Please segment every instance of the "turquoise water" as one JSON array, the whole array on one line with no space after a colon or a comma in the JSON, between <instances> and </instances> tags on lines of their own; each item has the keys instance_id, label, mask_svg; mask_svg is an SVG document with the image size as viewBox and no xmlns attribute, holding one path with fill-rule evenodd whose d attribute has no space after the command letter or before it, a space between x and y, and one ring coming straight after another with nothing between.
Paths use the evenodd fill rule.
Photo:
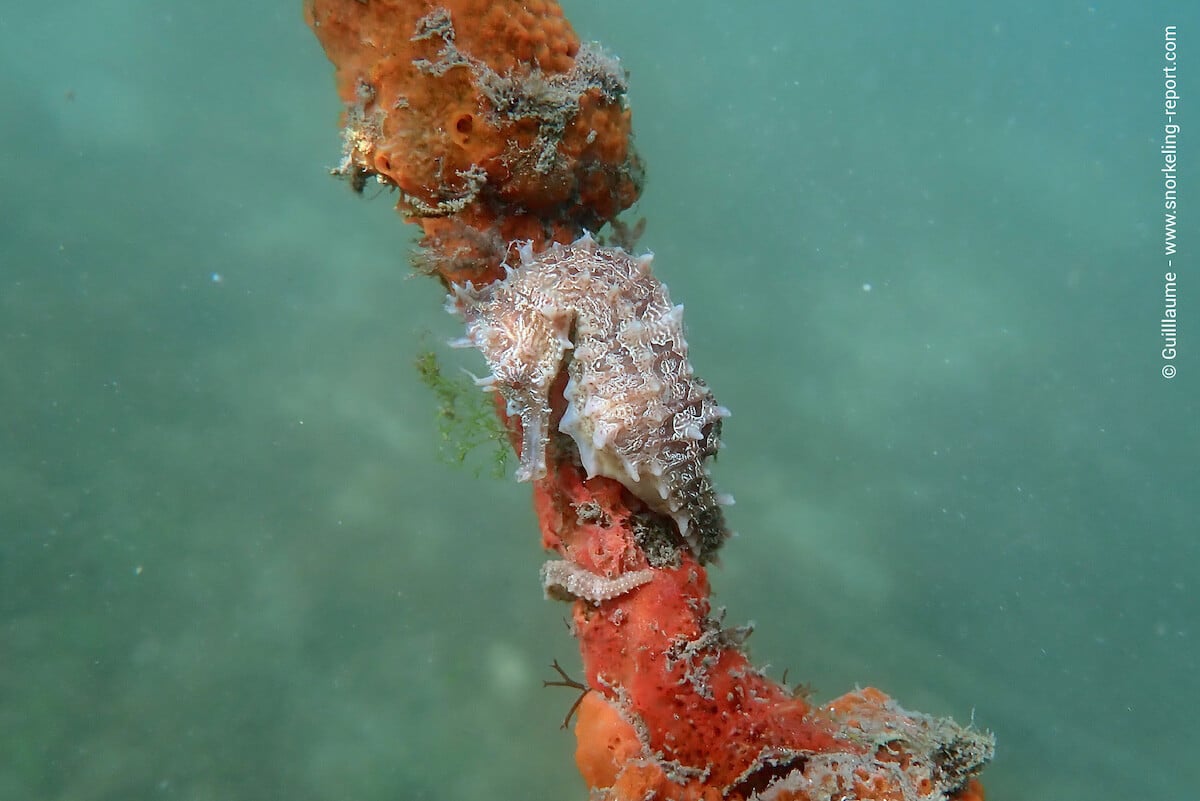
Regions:
<instances>
[{"instance_id":1,"label":"turquoise water","mask_svg":"<svg viewBox=\"0 0 1200 801\"><path fill-rule=\"evenodd\" d=\"M1187 798L1200 780L1190 737L1200 691L1196 460L1200 294L1195 279L1196 138L1184 127L1179 376L1162 379L1162 26L1176 23L1185 60L1200 16L1180 3L962 5L637 3L565 4L579 32L618 52L631 72L635 130L650 172L640 214L659 274L686 308L693 361L732 412L717 473L740 537L728 545L712 582L732 621L755 620L754 659L812 684L819 699L875 684L911 708L970 720L997 733L999 753L986 775L990 799ZM113 2L41 4L0 12L0 82L6 102L0 172L0 799L583 799L570 734L558 728L573 695L541 686L553 658L577 669L563 605L541 599L538 542L526 487L441 463L432 394L416 379L415 355L458 333L433 282L407 276L412 229L395 218L386 195L366 201L326 176L339 151L331 70L294 4Z\"/></svg>"}]
</instances>

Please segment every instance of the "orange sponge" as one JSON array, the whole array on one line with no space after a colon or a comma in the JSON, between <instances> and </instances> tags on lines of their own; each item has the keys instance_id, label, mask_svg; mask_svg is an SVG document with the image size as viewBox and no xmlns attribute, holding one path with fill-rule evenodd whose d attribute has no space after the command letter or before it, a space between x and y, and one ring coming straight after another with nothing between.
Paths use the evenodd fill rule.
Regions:
<instances>
[{"instance_id":1,"label":"orange sponge","mask_svg":"<svg viewBox=\"0 0 1200 801\"><path fill-rule=\"evenodd\" d=\"M631 119L625 100L626 76L618 60L594 44L581 43L556 2L496 0L306 0L305 15L335 66L339 91L345 105L343 158L338 170L359 184L372 175L400 191L399 207L425 227L428 268L450 281L494 279L508 241L532 239L536 250L550 240L570 242L586 229L596 230L637 200L641 185L641 165L631 146Z\"/></svg>"},{"instance_id":2,"label":"orange sponge","mask_svg":"<svg viewBox=\"0 0 1200 801\"><path fill-rule=\"evenodd\" d=\"M572 602L572 629L579 640L588 689L578 708L576 761L594 801L803 801L842 799L983 801L975 776L992 755L991 736L903 709L877 689L857 691L819 708L753 667L742 647L750 628L726 627L711 607L707 571L684 540L681 523L603 473L588 479L570 436L546 442L545 475L535 481L534 498L544 545L559 556L542 568L547 595ZM399 192L399 207L424 229L424 255L418 263L448 283L474 282L476 288L503 276L505 258L513 240L529 240L535 253L553 241L574 242L584 229L596 230L634 202L641 189L641 165L632 148L624 69L597 45L581 43L552 0L306 0L305 14L335 67L344 110L344 152L338 170L358 189L372 175ZM547 399L551 408L545 431L557 431L565 410L567 371L561 369ZM522 420L497 395L497 410L520 448ZM699 474L680 475L684 487Z\"/></svg>"}]
</instances>

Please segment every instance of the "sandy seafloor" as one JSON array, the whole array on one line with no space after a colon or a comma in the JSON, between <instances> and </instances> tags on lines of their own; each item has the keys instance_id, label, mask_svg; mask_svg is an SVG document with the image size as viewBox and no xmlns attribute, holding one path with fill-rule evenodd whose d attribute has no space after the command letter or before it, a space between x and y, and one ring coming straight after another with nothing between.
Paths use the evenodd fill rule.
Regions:
<instances>
[{"instance_id":1,"label":"sandy seafloor","mask_svg":"<svg viewBox=\"0 0 1200 801\"><path fill-rule=\"evenodd\" d=\"M685 307L693 362L732 412L716 474L738 532L712 579L730 621L756 621L752 657L829 698L856 686L879 685L910 708L970 720L997 733L999 752L985 777L992 800L1191 798L1200 779L1193 747L1200 686L1197 413L1200 333L1198 124L1183 136L1180 375L1162 379L1162 26L1179 24L1190 122L1200 107L1200 13L1177 3L624 3L566 3L580 35L606 43L630 69L637 143L650 171L640 207L658 272ZM407 277L413 230L393 214L387 194L363 200L326 175L339 150L332 72L295 3L78 1L6 6L0 18L0 500L0 799L583 800L570 734L558 728L572 695L540 686L552 658L578 669L563 605L543 600L537 576L541 559L527 487L439 462L433 395L416 379L415 354L459 334L432 280Z\"/></svg>"}]
</instances>

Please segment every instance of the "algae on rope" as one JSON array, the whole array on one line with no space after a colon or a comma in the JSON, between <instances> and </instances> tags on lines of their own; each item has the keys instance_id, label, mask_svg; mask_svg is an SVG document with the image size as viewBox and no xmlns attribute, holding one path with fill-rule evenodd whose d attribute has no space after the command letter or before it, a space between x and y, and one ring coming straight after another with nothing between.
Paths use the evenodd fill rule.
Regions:
<instances>
[{"instance_id":1,"label":"algae on rope","mask_svg":"<svg viewBox=\"0 0 1200 801\"><path fill-rule=\"evenodd\" d=\"M467 375L454 379L445 374L434 350L428 350L419 354L415 363L422 381L437 397L437 427L440 439L440 455L445 462L453 464L465 464L470 453L480 447L490 447L489 459L492 475L497 478L505 476L510 450L507 433L495 415L491 393L484 393ZM482 466L476 466L476 476L482 471Z\"/></svg>"}]
</instances>

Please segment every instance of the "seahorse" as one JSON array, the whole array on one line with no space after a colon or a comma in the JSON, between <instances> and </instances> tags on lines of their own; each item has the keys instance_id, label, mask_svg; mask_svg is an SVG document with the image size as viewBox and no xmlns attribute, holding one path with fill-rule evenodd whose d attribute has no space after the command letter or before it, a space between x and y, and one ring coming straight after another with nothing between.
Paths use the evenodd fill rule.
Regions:
<instances>
[{"instance_id":1,"label":"seahorse","mask_svg":"<svg viewBox=\"0 0 1200 801\"><path fill-rule=\"evenodd\" d=\"M552 383L565 364L569 376L564 392L568 404L558 429L573 438L588 476L602 475L618 481L655 511L670 516L701 562L709 559L728 535L722 508L733 500L715 491L706 462L719 448L722 422L731 412L717 404L707 384L696 376L688 360L682 320L683 306L671 304L666 286L651 275L652 255L633 256L619 248L601 247L587 234L569 245L555 244L536 256L527 241L514 247L520 263L506 266L505 279L476 289L470 282L453 286L446 307L465 318L467 336L457 344L479 348L491 372L476 383L502 393L511 414L519 415L524 431L517 480L537 480L545 475Z\"/></svg>"}]
</instances>

